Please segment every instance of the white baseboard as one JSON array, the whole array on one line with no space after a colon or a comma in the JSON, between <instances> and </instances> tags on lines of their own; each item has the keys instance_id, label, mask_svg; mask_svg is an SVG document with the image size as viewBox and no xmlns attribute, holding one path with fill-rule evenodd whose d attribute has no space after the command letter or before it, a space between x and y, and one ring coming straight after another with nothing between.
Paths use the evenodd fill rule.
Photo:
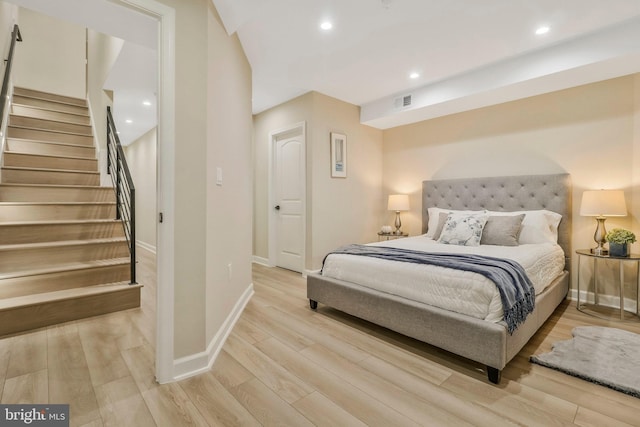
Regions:
<instances>
[{"instance_id":1,"label":"white baseboard","mask_svg":"<svg viewBox=\"0 0 640 427\"><path fill-rule=\"evenodd\" d=\"M219 330L208 345L205 351L178 359L174 360L174 376L173 380L177 381L206 372L210 370L231 331L241 315L246 305L254 294L253 283L251 283L238 300L233 309Z\"/></svg>"},{"instance_id":2,"label":"white baseboard","mask_svg":"<svg viewBox=\"0 0 640 427\"><path fill-rule=\"evenodd\" d=\"M136 246L140 246L139 247L148 251L154 254L155 256L156 252L156 247L144 242L140 241L141 240L136 240Z\"/></svg>"},{"instance_id":3,"label":"white baseboard","mask_svg":"<svg viewBox=\"0 0 640 427\"><path fill-rule=\"evenodd\" d=\"M266 258L261 257L257 256L254 255L252 261L254 263L268 267L274 267L268 262L270 261Z\"/></svg>"},{"instance_id":4,"label":"white baseboard","mask_svg":"<svg viewBox=\"0 0 640 427\"><path fill-rule=\"evenodd\" d=\"M305 278L310 274L317 274L321 271L319 269L313 270L305 269L303 273L302 273Z\"/></svg>"},{"instance_id":5,"label":"white baseboard","mask_svg":"<svg viewBox=\"0 0 640 427\"><path fill-rule=\"evenodd\" d=\"M612 308L619 308L619 296L599 294L599 305ZM581 303L586 302L592 304L596 301L593 292L581 291L581 295L580 299ZM635 312L637 309L637 303L635 300L628 298L624 298L624 304L625 310ZM569 298L574 301L577 301L577 289L571 289L569 294Z\"/></svg>"}]
</instances>

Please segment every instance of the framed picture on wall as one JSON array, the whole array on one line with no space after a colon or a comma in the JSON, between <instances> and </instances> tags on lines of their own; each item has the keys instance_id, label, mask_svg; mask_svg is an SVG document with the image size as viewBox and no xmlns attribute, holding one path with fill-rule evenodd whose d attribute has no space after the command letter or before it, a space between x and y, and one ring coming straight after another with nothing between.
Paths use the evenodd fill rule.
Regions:
<instances>
[{"instance_id":1,"label":"framed picture on wall","mask_svg":"<svg viewBox=\"0 0 640 427\"><path fill-rule=\"evenodd\" d=\"M332 132L331 134L331 177L336 178L346 178L347 174L347 142L346 135Z\"/></svg>"}]
</instances>

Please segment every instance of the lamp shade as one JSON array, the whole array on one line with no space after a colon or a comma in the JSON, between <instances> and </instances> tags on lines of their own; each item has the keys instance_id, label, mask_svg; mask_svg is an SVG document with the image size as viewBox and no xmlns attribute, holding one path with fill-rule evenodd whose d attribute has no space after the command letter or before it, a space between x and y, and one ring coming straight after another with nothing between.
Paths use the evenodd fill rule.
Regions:
<instances>
[{"instance_id":1,"label":"lamp shade","mask_svg":"<svg viewBox=\"0 0 640 427\"><path fill-rule=\"evenodd\" d=\"M627 214L626 204L623 190L588 190L583 193L580 211L580 216L595 216L599 217L616 216L626 216Z\"/></svg>"},{"instance_id":2,"label":"lamp shade","mask_svg":"<svg viewBox=\"0 0 640 427\"><path fill-rule=\"evenodd\" d=\"M409 199L408 195L404 195L400 194L401 195L389 195L388 202L388 210L397 211L409 211Z\"/></svg>"}]
</instances>

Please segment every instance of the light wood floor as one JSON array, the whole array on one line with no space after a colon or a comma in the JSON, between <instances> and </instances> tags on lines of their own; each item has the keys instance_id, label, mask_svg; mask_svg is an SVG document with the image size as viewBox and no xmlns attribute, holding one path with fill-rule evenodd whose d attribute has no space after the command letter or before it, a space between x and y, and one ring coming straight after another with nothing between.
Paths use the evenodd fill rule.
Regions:
<instances>
[{"instance_id":1,"label":"light wood floor","mask_svg":"<svg viewBox=\"0 0 640 427\"><path fill-rule=\"evenodd\" d=\"M155 260L146 252L141 250L140 281L143 285L143 307L0 339L0 402L5 403L71 403L71 425L109 426L258 425L325 426L484 425L488 426L523 425L640 426L640 400L527 362L531 354L549 351L552 342L569 338L572 327L588 324L612 326L640 333L640 322L606 322L577 312L573 304L565 303L504 371L500 386L489 384L481 366L320 305L317 313L310 310L305 295L305 281L298 275L285 270L254 266L254 284L256 292L227 341L211 372L176 383L160 386L154 382Z\"/></svg>"}]
</instances>

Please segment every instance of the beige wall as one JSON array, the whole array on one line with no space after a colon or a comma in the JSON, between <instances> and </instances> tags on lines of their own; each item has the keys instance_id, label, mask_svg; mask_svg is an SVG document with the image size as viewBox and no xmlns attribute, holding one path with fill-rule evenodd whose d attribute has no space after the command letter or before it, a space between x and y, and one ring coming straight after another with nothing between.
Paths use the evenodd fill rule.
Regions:
<instances>
[{"instance_id":1,"label":"beige wall","mask_svg":"<svg viewBox=\"0 0 640 427\"><path fill-rule=\"evenodd\" d=\"M10 47L11 39L11 34L14 24L17 23L18 7L12 4L0 1L0 48L3 53L3 58L7 58ZM3 63L2 70L2 76L4 76L4 70L7 63ZM20 42L17 42L18 47Z\"/></svg>"},{"instance_id":2,"label":"beige wall","mask_svg":"<svg viewBox=\"0 0 640 427\"><path fill-rule=\"evenodd\" d=\"M208 25L207 108L206 120L207 126L206 175L206 263L207 341L212 340L233 308L252 281L251 271L252 235L252 185L251 142L252 138L251 69L237 36L228 36L212 3L209 1ZM216 166L223 169L223 181L221 186L216 185Z\"/></svg>"},{"instance_id":3,"label":"beige wall","mask_svg":"<svg viewBox=\"0 0 640 427\"><path fill-rule=\"evenodd\" d=\"M94 128L94 136L96 141L97 153L101 175L102 185L112 186L111 180L106 174L106 158L107 154L106 147L106 131L107 127L106 112L107 106L112 106L113 100L104 92L104 84L124 44L122 40L93 30L87 29L87 96Z\"/></svg>"},{"instance_id":4,"label":"beige wall","mask_svg":"<svg viewBox=\"0 0 640 427\"><path fill-rule=\"evenodd\" d=\"M209 0L160 0L175 10L175 98L175 147L174 312L174 358L179 359L206 351L211 338L224 327L222 319L228 319L239 297L251 284L251 254L250 219L243 224L236 223L238 215L252 211L250 195L251 189L250 149L251 103L250 68L236 37L226 37ZM214 188L215 183L209 180L209 171L221 164L227 178L222 188ZM233 264L231 278L226 274L229 261ZM222 228L227 223L238 226ZM224 58L218 52L226 52Z\"/></svg>"},{"instance_id":5,"label":"beige wall","mask_svg":"<svg viewBox=\"0 0 640 427\"><path fill-rule=\"evenodd\" d=\"M254 255L264 260L269 258L269 207L268 198L270 133L301 122L306 122L307 211L306 258L305 263L306 269L319 269L324 256L328 251L344 244L355 242L370 242L376 240L383 209L381 190L382 180L382 131L360 124L358 107L316 92L311 92L259 114L254 117ZM330 178L330 132L344 133L347 137L347 178Z\"/></svg>"},{"instance_id":6,"label":"beige wall","mask_svg":"<svg viewBox=\"0 0 640 427\"><path fill-rule=\"evenodd\" d=\"M206 325L206 196L206 165L207 131L206 127L207 103L206 97L207 77L207 16L208 0L162 0L163 3L175 9L175 172L174 190L175 194L174 263L174 359L202 352L206 349L205 333Z\"/></svg>"},{"instance_id":7,"label":"beige wall","mask_svg":"<svg viewBox=\"0 0 640 427\"><path fill-rule=\"evenodd\" d=\"M86 36L84 27L58 20L24 8L20 8L18 21L24 41L20 45L16 52L13 73L15 85L84 99L86 95L85 61L86 57Z\"/></svg>"},{"instance_id":8,"label":"beige wall","mask_svg":"<svg viewBox=\"0 0 640 427\"><path fill-rule=\"evenodd\" d=\"M149 249L156 250L157 199L156 170L157 129L153 128L124 149L136 191L136 240Z\"/></svg>"},{"instance_id":9,"label":"beige wall","mask_svg":"<svg viewBox=\"0 0 640 427\"><path fill-rule=\"evenodd\" d=\"M360 107L314 92L313 123L308 132L309 136L307 157L308 161L307 177L311 177L311 191L309 208L311 225L307 235L311 240L311 251L307 253L307 269L319 269L326 253L342 245L355 242L364 243L375 241L381 225L380 218L384 208L381 193L382 177L381 168L383 163L382 150L382 131L360 124ZM331 178L330 132L344 133L347 137L347 179Z\"/></svg>"},{"instance_id":10,"label":"beige wall","mask_svg":"<svg viewBox=\"0 0 640 427\"><path fill-rule=\"evenodd\" d=\"M384 193L405 192L411 194L411 211L406 214L403 222L411 235L421 232L421 182L428 179L569 172L573 178L573 249L586 248L593 246L594 219L578 215L583 190L601 188L624 189L628 201L640 199L637 186L632 186L634 162L637 170L638 144L637 124L634 132L634 117L638 117L637 75L601 82L391 129L384 131ZM618 226L629 228L638 217L637 209L634 216L607 219L608 229Z\"/></svg>"}]
</instances>

